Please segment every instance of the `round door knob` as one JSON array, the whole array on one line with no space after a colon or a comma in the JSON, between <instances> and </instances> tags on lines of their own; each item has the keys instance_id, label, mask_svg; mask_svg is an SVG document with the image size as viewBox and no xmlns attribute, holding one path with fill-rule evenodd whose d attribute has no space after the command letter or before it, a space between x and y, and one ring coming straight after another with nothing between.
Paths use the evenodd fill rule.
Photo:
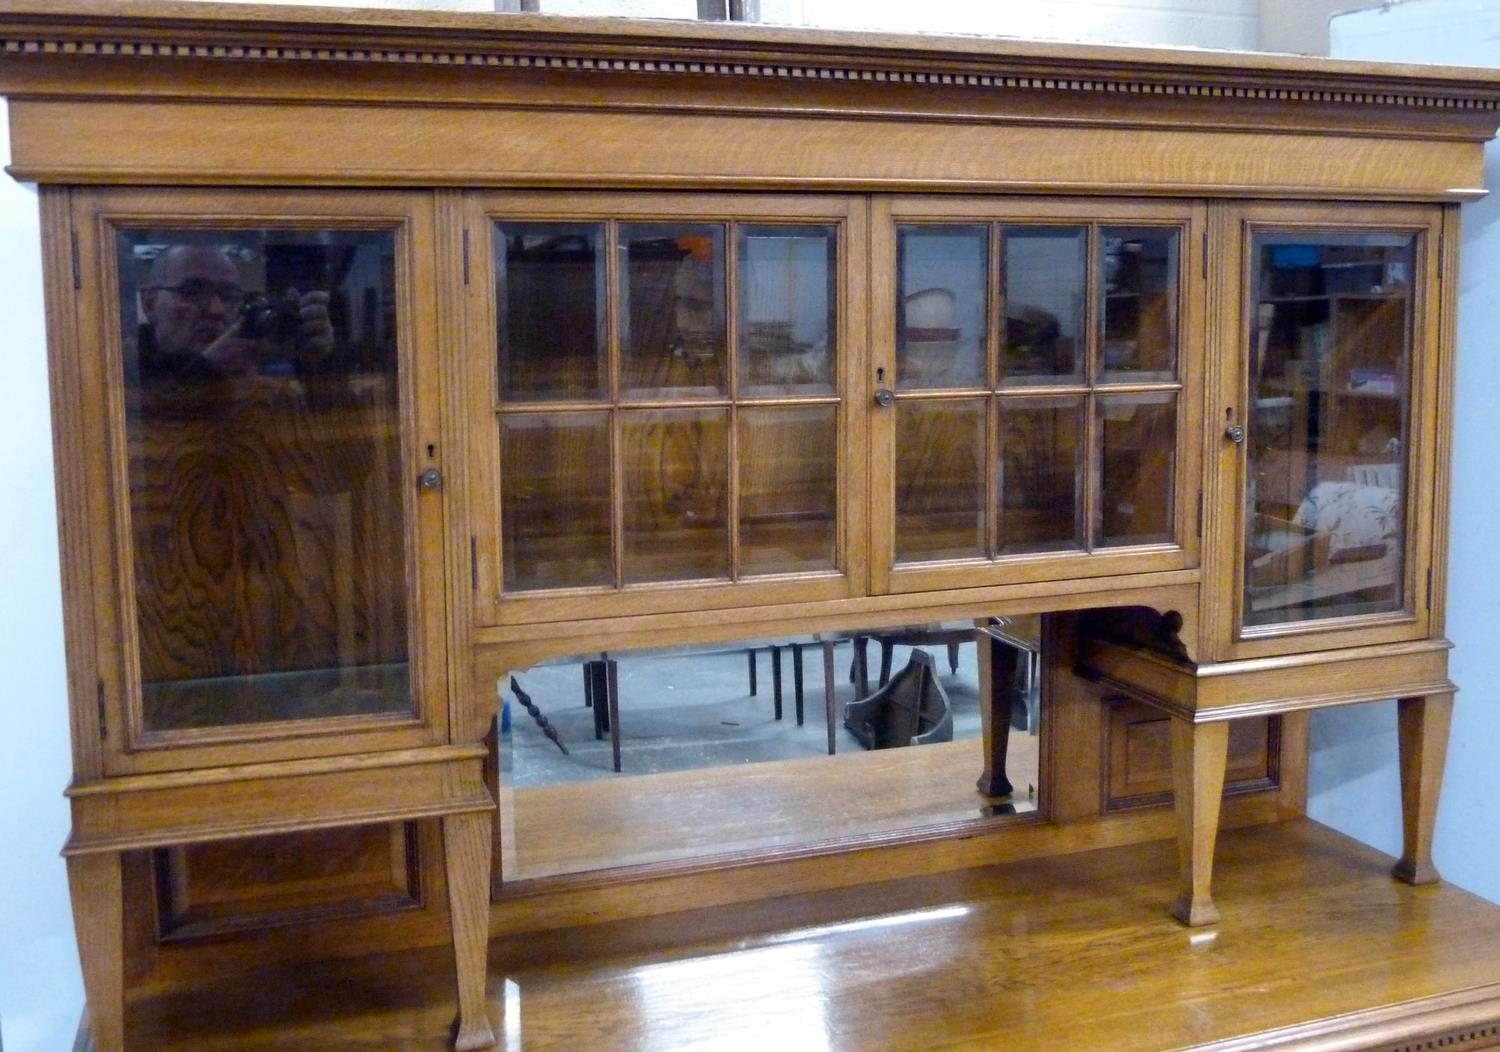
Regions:
<instances>
[{"instance_id":1,"label":"round door knob","mask_svg":"<svg viewBox=\"0 0 1500 1052\"><path fill-rule=\"evenodd\" d=\"M876 404L882 407L889 407L894 404L895 398L894 392L887 388L881 388L876 391L874 398Z\"/></svg>"},{"instance_id":2,"label":"round door knob","mask_svg":"<svg viewBox=\"0 0 1500 1052\"><path fill-rule=\"evenodd\" d=\"M1227 427L1225 431L1225 437L1236 444L1242 444L1245 439L1245 431L1242 425L1235 424Z\"/></svg>"},{"instance_id":3,"label":"round door knob","mask_svg":"<svg viewBox=\"0 0 1500 1052\"><path fill-rule=\"evenodd\" d=\"M419 484L423 489L432 490L440 488L443 481L443 477L442 472L436 467L424 470L419 476L418 480Z\"/></svg>"}]
</instances>

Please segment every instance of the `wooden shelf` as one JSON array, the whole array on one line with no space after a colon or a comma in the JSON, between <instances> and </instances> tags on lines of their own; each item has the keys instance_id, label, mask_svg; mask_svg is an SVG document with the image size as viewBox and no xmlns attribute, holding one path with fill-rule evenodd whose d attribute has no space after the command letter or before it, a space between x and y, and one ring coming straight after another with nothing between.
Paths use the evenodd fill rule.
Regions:
<instances>
[{"instance_id":1,"label":"wooden shelf","mask_svg":"<svg viewBox=\"0 0 1500 1052\"><path fill-rule=\"evenodd\" d=\"M755 1048L817 1040L839 1050L955 1047L1156 1049L1391 1048L1479 1049L1500 1044L1500 908L1452 886L1409 887L1388 877L1388 858L1306 819L1224 833L1216 873L1225 915L1215 928L1185 932L1162 909L1176 881L1175 845L1163 841L659 918L491 941L487 1004L502 1050L707 1047L732 1035L757 1035ZM165 1052L212 1047L219 1051L444 1049L452 1013L452 963L432 950L272 971L216 987L139 1000L129 1016L132 1046Z\"/></svg>"}]
</instances>

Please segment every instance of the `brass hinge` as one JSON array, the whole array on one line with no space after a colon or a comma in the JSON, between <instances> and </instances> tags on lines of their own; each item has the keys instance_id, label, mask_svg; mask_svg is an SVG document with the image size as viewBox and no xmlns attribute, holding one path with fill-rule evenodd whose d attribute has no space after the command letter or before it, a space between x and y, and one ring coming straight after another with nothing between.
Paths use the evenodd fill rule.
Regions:
<instances>
[{"instance_id":1,"label":"brass hinge","mask_svg":"<svg viewBox=\"0 0 1500 1052\"><path fill-rule=\"evenodd\" d=\"M1204 491L1200 489L1197 496L1197 525L1196 530L1197 536L1201 539L1203 535L1204 513Z\"/></svg>"},{"instance_id":2,"label":"brass hinge","mask_svg":"<svg viewBox=\"0 0 1500 1052\"><path fill-rule=\"evenodd\" d=\"M1209 234L1207 230L1203 230L1201 237L1201 271L1202 277L1206 280L1208 276L1209 242Z\"/></svg>"},{"instance_id":3,"label":"brass hinge","mask_svg":"<svg viewBox=\"0 0 1500 1052\"><path fill-rule=\"evenodd\" d=\"M78 237L76 230L70 230L71 258L73 286L75 290L81 290L82 286L81 267Z\"/></svg>"},{"instance_id":4,"label":"brass hinge","mask_svg":"<svg viewBox=\"0 0 1500 1052\"><path fill-rule=\"evenodd\" d=\"M1433 588L1433 582L1434 578L1433 569L1430 565L1426 572L1426 609L1432 610Z\"/></svg>"},{"instance_id":5,"label":"brass hinge","mask_svg":"<svg viewBox=\"0 0 1500 1052\"><path fill-rule=\"evenodd\" d=\"M465 228L462 234L463 274L463 282L466 287L470 282L470 235L469 230Z\"/></svg>"},{"instance_id":6,"label":"brass hinge","mask_svg":"<svg viewBox=\"0 0 1500 1052\"><path fill-rule=\"evenodd\" d=\"M107 712L105 694L105 687L101 678L97 683L97 691L96 698L99 734L101 740L107 740Z\"/></svg>"},{"instance_id":7,"label":"brass hinge","mask_svg":"<svg viewBox=\"0 0 1500 1052\"><path fill-rule=\"evenodd\" d=\"M477 552L477 538L471 535L470 554L471 552L471 590L477 591L479 582L478 577Z\"/></svg>"}]
</instances>

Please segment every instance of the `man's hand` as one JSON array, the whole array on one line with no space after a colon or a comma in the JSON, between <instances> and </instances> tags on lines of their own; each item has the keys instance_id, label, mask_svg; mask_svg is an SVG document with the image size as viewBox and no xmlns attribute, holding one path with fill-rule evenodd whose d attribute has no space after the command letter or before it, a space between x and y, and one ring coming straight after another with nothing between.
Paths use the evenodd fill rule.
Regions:
<instances>
[{"instance_id":1,"label":"man's hand","mask_svg":"<svg viewBox=\"0 0 1500 1052\"><path fill-rule=\"evenodd\" d=\"M296 342L297 355L299 365L305 366L317 363L329 356L334 348L334 333L328 309L330 298L328 293L323 291L310 291L299 295L296 289L288 289L287 298L296 303L299 321Z\"/></svg>"}]
</instances>

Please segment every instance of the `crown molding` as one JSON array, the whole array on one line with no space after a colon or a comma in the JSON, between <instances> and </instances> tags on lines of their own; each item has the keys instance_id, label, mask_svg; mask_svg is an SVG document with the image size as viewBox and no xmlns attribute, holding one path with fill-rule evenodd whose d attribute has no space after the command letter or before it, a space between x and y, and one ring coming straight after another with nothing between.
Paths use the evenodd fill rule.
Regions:
<instances>
[{"instance_id":1,"label":"crown molding","mask_svg":"<svg viewBox=\"0 0 1500 1052\"><path fill-rule=\"evenodd\" d=\"M7 86L3 68L7 57L99 57L232 63L299 63L446 67L638 76L698 77L1155 97L1450 111L1500 112L1500 75L1488 70L1468 70L1192 50L1057 44L981 38L875 34L723 24L519 15L386 11L170 2L0 0L0 87Z\"/></svg>"}]
</instances>

